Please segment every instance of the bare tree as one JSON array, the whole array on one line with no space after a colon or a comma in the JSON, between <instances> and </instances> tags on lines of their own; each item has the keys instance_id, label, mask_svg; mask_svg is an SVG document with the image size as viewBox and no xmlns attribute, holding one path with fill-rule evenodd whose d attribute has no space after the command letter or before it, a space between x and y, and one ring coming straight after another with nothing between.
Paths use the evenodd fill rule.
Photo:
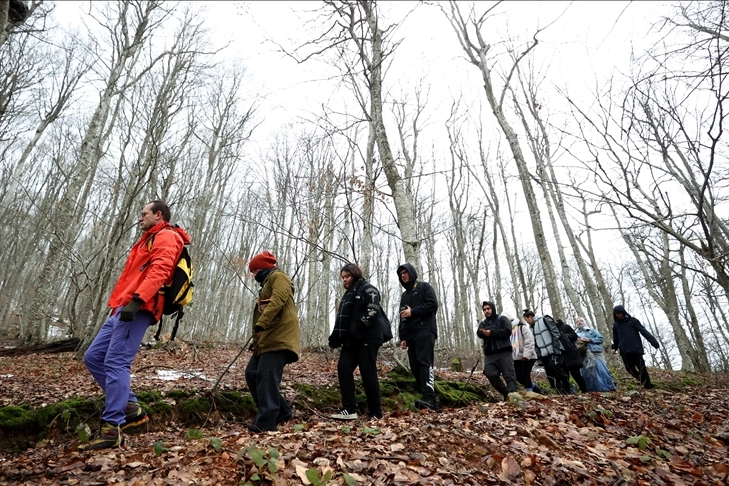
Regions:
<instances>
[{"instance_id":1,"label":"bare tree","mask_svg":"<svg viewBox=\"0 0 729 486\"><path fill-rule=\"evenodd\" d=\"M508 143L515 161L529 211L536 245L541 261L552 311L556 315L565 315L552 259L547 244L546 236L541 219L541 213L534 189L531 182L531 176L518 135L506 117L505 100L514 74L520 62L528 56L537 45L538 31L520 53L512 57L503 77L503 84L500 93L494 82L495 70L500 66L493 58L492 45L483 37L486 30L485 25L490 15L500 2L487 9L485 13L478 17L473 6L465 18L458 2L450 1L450 9L441 8L448 19L468 60L478 68L484 82L485 94L494 115Z\"/></svg>"}]
</instances>

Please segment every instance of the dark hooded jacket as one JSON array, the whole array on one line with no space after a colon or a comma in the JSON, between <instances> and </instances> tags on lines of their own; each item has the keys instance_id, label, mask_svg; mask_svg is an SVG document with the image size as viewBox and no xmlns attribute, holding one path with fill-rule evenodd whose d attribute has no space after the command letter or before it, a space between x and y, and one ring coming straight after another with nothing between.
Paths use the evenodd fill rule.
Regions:
<instances>
[{"instance_id":1,"label":"dark hooded jacket","mask_svg":"<svg viewBox=\"0 0 729 486\"><path fill-rule=\"evenodd\" d=\"M397 271L398 277L405 290L401 297L400 305L400 309L408 305L411 308L412 316L406 319L401 319L398 331L400 341L408 341L419 332L425 330L432 332L437 337L436 313L438 308L438 301L434 290L430 284L426 282L421 282L417 280L417 273L414 267L410 263L406 263L398 267ZM404 284L400 278L400 274L403 270L407 270L410 278L408 284Z\"/></svg>"},{"instance_id":2,"label":"dark hooded jacket","mask_svg":"<svg viewBox=\"0 0 729 486\"><path fill-rule=\"evenodd\" d=\"M384 319L384 313L380 312L380 294L377 288L363 278L359 278L344 294L340 303L333 330L329 338L329 345L333 348L341 346L351 346L365 343L382 345L383 341L383 326L379 319Z\"/></svg>"},{"instance_id":3,"label":"dark hooded jacket","mask_svg":"<svg viewBox=\"0 0 729 486\"><path fill-rule=\"evenodd\" d=\"M583 359L577 350L576 343L578 337L574 329L569 325L558 319L556 322L558 328L561 334L560 338L564 348L563 354L564 358L564 365L568 367L583 367Z\"/></svg>"},{"instance_id":4,"label":"dark hooded jacket","mask_svg":"<svg viewBox=\"0 0 729 486\"><path fill-rule=\"evenodd\" d=\"M484 303L492 309L492 315L482 321L479 325L476 333L478 338L482 339L483 351L485 355L491 355L500 352L507 351L511 353L512 349L510 338L512 331L511 321L506 317L498 314L496 306L493 302L488 301ZM478 331L482 329L491 330L491 336L485 336Z\"/></svg>"},{"instance_id":5,"label":"dark hooded jacket","mask_svg":"<svg viewBox=\"0 0 729 486\"><path fill-rule=\"evenodd\" d=\"M640 336L645 337L654 348L659 349L659 343L651 333L641 324L639 320L627 313L622 305L616 305L613 310L614 323L613 324L613 340L612 349L619 350L622 355L631 353L644 354L643 344ZM618 312L623 313L624 317L620 320L615 316Z\"/></svg>"}]
</instances>

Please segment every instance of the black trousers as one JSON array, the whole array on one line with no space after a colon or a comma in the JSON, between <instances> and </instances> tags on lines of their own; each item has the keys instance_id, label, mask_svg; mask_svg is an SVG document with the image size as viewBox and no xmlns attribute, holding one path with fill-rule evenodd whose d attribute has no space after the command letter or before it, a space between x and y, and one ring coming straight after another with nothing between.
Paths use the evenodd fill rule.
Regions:
<instances>
[{"instance_id":1,"label":"black trousers","mask_svg":"<svg viewBox=\"0 0 729 486\"><path fill-rule=\"evenodd\" d=\"M639 353L621 353L621 357L625 367L629 374L638 380L646 389L650 389L654 387L652 383L644 361L643 355Z\"/></svg>"},{"instance_id":2,"label":"black trousers","mask_svg":"<svg viewBox=\"0 0 729 486\"><path fill-rule=\"evenodd\" d=\"M516 377L516 381L527 389L532 389L533 383L531 377L531 373L534 365L537 359L529 359L527 360L520 360L514 361L514 366Z\"/></svg>"},{"instance_id":3,"label":"black trousers","mask_svg":"<svg viewBox=\"0 0 729 486\"><path fill-rule=\"evenodd\" d=\"M417 389L425 396L435 399L434 378L433 370L434 358L434 346L436 338L434 333L424 330L417 333L412 337L406 341L409 362L411 370L415 379Z\"/></svg>"},{"instance_id":4,"label":"black trousers","mask_svg":"<svg viewBox=\"0 0 729 486\"><path fill-rule=\"evenodd\" d=\"M569 381L569 376L563 366L563 357L560 355L552 354L541 359L551 387L561 394L568 394L570 386Z\"/></svg>"},{"instance_id":5,"label":"black trousers","mask_svg":"<svg viewBox=\"0 0 729 486\"><path fill-rule=\"evenodd\" d=\"M508 394L517 391L516 373L515 372L511 348L493 354L485 355L484 373L494 388L506 398ZM506 383L501 378L502 374Z\"/></svg>"},{"instance_id":6,"label":"black trousers","mask_svg":"<svg viewBox=\"0 0 729 486\"><path fill-rule=\"evenodd\" d=\"M587 387L583 377L581 373L581 366L568 366L567 370L577 384L581 392L587 392Z\"/></svg>"},{"instance_id":7,"label":"black trousers","mask_svg":"<svg viewBox=\"0 0 729 486\"><path fill-rule=\"evenodd\" d=\"M352 346L344 346L340 353L337 369L339 384L342 397L342 407L350 413L357 412L355 392L354 370L359 367L363 386L366 396L369 416L382 418L381 395L377 373L376 363L379 348L378 344L364 343Z\"/></svg>"},{"instance_id":8,"label":"black trousers","mask_svg":"<svg viewBox=\"0 0 729 486\"><path fill-rule=\"evenodd\" d=\"M258 410L252 424L265 431L276 431L278 421L292 414L292 409L280 392L280 384L289 351L282 350L264 353L258 356L252 357L249 361L245 371L245 377L247 385Z\"/></svg>"}]
</instances>

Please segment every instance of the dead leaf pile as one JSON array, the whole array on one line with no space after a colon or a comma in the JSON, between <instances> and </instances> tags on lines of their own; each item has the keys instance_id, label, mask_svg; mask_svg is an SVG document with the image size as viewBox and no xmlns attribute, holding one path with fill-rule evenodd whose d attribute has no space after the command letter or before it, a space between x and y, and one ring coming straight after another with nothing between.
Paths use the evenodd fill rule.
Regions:
<instances>
[{"instance_id":1,"label":"dead leaf pile","mask_svg":"<svg viewBox=\"0 0 729 486\"><path fill-rule=\"evenodd\" d=\"M0 452L0 485L122 484L141 485L285 484L404 484L471 485L504 484L566 484L714 485L727 484L729 469L726 386L694 386L682 391L624 391L602 394L583 394L539 400L527 394L520 400L426 412L396 411L377 421L336 422L325 417L328 411L297 410L296 419L281 426L280 431L254 435L247 430L247 423L220 421L202 431L201 438L190 439L189 429L175 423L158 424L152 419L150 430L127 436L127 448L83 453L69 447L71 440L53 443L17 454ZM51 403L75 396L96 396L100 395L82 365L67 355L0 358L0 396L4 405ZM172 353L162 350L140 353L134 368L136 390L209 389L236 351L185 349ZM304 381L318 386L336 382L335 356L308 354L285 371L286 382ZM155 378L156 369L192 370L208 379L185 378L172 383ZM225 388L245 390L242 374L246 358L224 380ZM464 382L468 373L445 373ZM481 375L472 379L488 387Z\"/></svg>"}]
</instances>

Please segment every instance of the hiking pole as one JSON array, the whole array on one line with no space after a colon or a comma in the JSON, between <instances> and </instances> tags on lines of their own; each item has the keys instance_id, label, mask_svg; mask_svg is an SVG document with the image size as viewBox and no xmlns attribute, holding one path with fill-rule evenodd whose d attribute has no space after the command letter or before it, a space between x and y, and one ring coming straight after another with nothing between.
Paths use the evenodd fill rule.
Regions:
<instances>
[{"instance_id":1,"label":"hiking pole","mask_svg":"<svg viewBox=\"0 0 729 486\"><path fill-rule=\"evenodd\" d=\"M209 393L213 394L224 376L230 368L237 360L243 352L245 350L246 350L250 342L254 335L251 335L242 347L238 354L235 357L227 366L217 380Z\"/></svg>"},{"instance_id":2,"label":"hiking pole","mask_svg":"<svg viewBox=\"0 0 729 486\"><path fill-rule=\"evenodd\" d=\"M463 396L469 383L476 368L480 362L480 358L479 356L476 363L472 368L470 372L469 376L462 392L459 398L456 403L460 403Z\"/></svg>"}]
</instances>

